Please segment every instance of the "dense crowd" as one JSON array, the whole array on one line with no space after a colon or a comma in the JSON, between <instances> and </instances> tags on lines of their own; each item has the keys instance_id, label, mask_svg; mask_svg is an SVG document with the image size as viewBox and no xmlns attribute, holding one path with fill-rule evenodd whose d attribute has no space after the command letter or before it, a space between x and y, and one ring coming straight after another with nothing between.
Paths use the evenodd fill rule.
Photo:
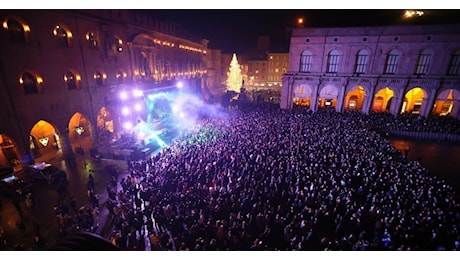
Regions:
<instances>
[{"instance_id":1,"label":"dense crowd","mask_svg":"<svg viewBox=\"0 0 460 260\"><path fill-rule=\"evenodd\" d=\"M454 118L450 116L436 116L424 117L420 115L407 113L394 116L389 113L371 113L369 116L371 120L369 121L378 128L382 130L389 131L407 131L414 132L435 133L460 134L460 120Z\"/></svg>"},{"instance_id":2,"label":"dense crowd","mask_svg":"<svg viewBox=\"0 0 460 260\"><path fill-rule=\"evenodd\" d=\"M340 113L328 110L321 110L314 113L304 109L285 111L273 106L247 110L230 110L225 117L204 117L197 126L177 139L173 144L151 158L130 162L128 175L108 186L110 213L115 232L111 238L113 244L125 250L144 250L146 240L152 248L162 250L460 250L460 212L453 188L443 180L433 176L416 161L407 161L388 141L372 130L386 123L406 126L409 121L416 127L437 129L440 123L416 125L423 119L406 117L393 121L385 116L366 115L351 111ZM452 124L452 132L458 131L458 125Z\"/></svg>"}]
</instances>

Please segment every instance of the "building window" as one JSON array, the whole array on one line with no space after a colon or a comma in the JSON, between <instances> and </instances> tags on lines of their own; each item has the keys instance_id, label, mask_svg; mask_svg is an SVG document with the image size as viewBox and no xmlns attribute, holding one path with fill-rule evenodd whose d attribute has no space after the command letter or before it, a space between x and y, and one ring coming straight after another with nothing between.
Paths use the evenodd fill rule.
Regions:
<instances>
[{"instance_id":1,"label":"building window","mask_svg":"<svg viewBox=\"0 0 460 260\"><path fill-rule=\"evenodd\" d=\"M127 74L121 70L118 70L116 76L118 83L119 84L123 84L124 82L124 80L127 76Z\"/></svg>"},{"instance_id":2,"label":"building window","mask_svg":"<svg viewBox=\"0 0 460 260\"><path fill-rule=\"evenodd\" d=\"M397 50L393 50L389 52L387 56L386 65L384 73L387 74L395 74L396 72L399 60L399 53Z\"/></svg>"},{"instance_id":3,"label":"building window","mask_svg":"<svg viewBox=\"0 0 460 260\"><path fill-rule=\"evenodd\" d=\"M69 71L67 71L64 76L64 79L67 85L67 88L70 90L79 88L78 81L79 81L79 77L78 75L76 76L73 72Z\"/></svg>"},{"instance_id":4,"label":"building window","mask_svg":"<svg viewBox=\"0 0 460 260\"><path fill-rule=\"evenodd\" d=\"M449 67L448 74L449 75L460 75L460 51L458 51L452 55Z\"/></svg>"},{"instance_id":5,"label":"building window","mask_svg":"<svg viewBox=\"0 0 460 260\"><path fill-rule=\"evenodd\" d=\"M9 31L9 37L10 41L17 43L27 43L27 34L30 30L28 26L21 23L15 19L11 18L9 18L9 19L3 22L3 28Z\"/></svg>"},{"instance_id":6,"label":"building window","mask_svg":"<svg viewBox=\"0 0 460 260\"><path fill-rule=\"evenodd\" d=\"M432 54L428 51L430 50L423 50L425 51L421 52L418 58L418 62L417 62L415 74L418 75L423 75L427 74L429 66L431 62L431 58Z\"/></svg>"},{"instance_id":7,"label":"building window","mask_svg":"<svg viewBox=\"0 0 460 260\"><path fill-rule=\"evenodd\" d=\"M43 79L39 77L34 76L33 74L29 72L24 72L26 73L23 73L19 81L24 91L25 95L43 93L42 89Z\"/></svg>"},{"instance_id":8,"label":"building window","mask_svg":"<svg viewBox=\"0 0 460 260\"><path fill-rule=\"evenodd\" d=\"M53 30L53 34L58 40L58 45L64 47L69 47L70 45L70 40L72 36L71 32L63 26L61 25L56 25Z\"/></svg>"},{"instance_id":9,"label":"building window","mask_svg":"<svg viewBox=\"0 0 460 260\"><path fill-rule=\"evenodd\" d=\"M366 69L368 62L369 56L367 51L365 50L360 50L357 56L356 61L355 73L360 74L366 73Z\"/></svg>"},{"instance_id":10,"label":"building window","mask_svg":"<svg viewBox=\"0 0 460 260\"><path fill-rule=\"evenodd\" d=\"M338 72L339 62L339 52L336 50L331 50L333 51L329 52L327 62L327 73L336 73Z\"/></svg>"},{"instance_id":11,"label":"building window","mask_svg":"<svg viewBox=\"0 0 460 260\"><path fill-rule=\"evenodd\" d=\"M123 41L119 38L116 36L115 35L115 40L114 47L116 52L122 52L123 50Z\"/></svg>"},{"instance_id":12,"label":"building window","mask_svg":"<svg viewBox=\"0 0 460 260\"><path fill-rule=\"evenodd\" d=\"M311 52L306 50L307 51L303 51L301 55L300 68L300 72L311 72L312 58L312 54Z\"/></svg>"},{"instance_id":13,"label":"building window","mask_svg":"<svg viewBox=\"0 0 460 260\"><path fill-rule=\"evenodd\" d=\"M94 74L94 78L96 82L96 86L101 86L103 85L103 81L104 77L102 73L100 71L96 71Z\"/></svg>"},{"instance_id":14,"label":"building window","mask_svg":"<svg viewBox=\"0 0 460 260\"><path fill-rule=\"evenodd\" d=\"M93 32L88 32L86 36L86 38L88 42L89 48L97 48L99 47L98 44L96 36Z\"/></svg>"}]
</instances>

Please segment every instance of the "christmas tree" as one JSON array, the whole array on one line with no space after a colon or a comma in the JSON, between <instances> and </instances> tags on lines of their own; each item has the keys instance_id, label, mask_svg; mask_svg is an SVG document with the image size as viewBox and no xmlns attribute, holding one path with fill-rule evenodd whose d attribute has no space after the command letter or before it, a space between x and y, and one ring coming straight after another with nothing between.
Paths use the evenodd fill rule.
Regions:
<instances>
[{"instance_id":1,"label":"christmas tree","mask_svg":"<svg viewBox=\"0 0 460 260\"><path fill-rule=\"evenodd\" d=\"M239 64L235 52L230 63L229 72L228 70L227 75L228 77L226 82L227 90L228 91L233 91L239 94L242 86L242 78L241 69Z\"/></svg>"}]
</instances>

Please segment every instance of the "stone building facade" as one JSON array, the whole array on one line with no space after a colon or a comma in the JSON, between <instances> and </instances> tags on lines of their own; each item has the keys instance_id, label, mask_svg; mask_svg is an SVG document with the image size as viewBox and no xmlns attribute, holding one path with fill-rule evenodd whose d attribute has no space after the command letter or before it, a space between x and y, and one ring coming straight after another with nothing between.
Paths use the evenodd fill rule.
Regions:
<instances>
[{"instance_id":1,"label":"stone building facade","mask_svg":"<svg viewBox=\"0 0 460 260\"><path fill-rule=\"evenodd\" d=\"M59 153L63 156L71 155L79 147L86 151L102 142L117 139L123 130L120 107L118 100L119 91L123 90L134 95L159 88L173 85L179 80L186 82L187 87L199 91L207 80L207 40L191 35L180 28L156 20L147 14L133 10L60 10L0 10L0 17L2 24L0 35L0 116L0 142L1 146L0 159L0 166L4 167L33 162L47 154Z\"/></svg>"},{"instance_id":2,"label":"stone building facade","mask_svg":"<svg viewBox=\"0 0 460 260\"><path fill-rule=\"evenodd\" d=\"M327 107L333 108L338 112L349 109L359 110L367 114L373 112L388 112L394 115L402 113L412 113L427 117L431 115L447 115L460 119L460 27L457 23L450 25L422 25L330 28L293 28L290 44L288 71L283 77L280 107L288 110L296 106L304 106L314 111Z\"/></svg>"}]
</instances>

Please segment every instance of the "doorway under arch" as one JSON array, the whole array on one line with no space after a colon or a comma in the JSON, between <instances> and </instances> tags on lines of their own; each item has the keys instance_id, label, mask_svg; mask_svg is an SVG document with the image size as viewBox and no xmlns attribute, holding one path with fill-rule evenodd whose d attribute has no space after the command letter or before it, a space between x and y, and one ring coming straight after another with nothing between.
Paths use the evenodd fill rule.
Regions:
<instances>
[{"instance_id":1,"label":"doorway under arch","mask_svg":"<svg viewBox=\"0 0 460 260\"><path fill-rule=\"evenodd\" d=\"M447 116L451 115L452 112L458 110L458 108L460 100L460 91L453 89L445 89L439 93L435 102L432 113L434 115Z\"/></svg>"},{"instance_id":2,"label":"doorway under arch","mask_svg":"<svg viewBox=\"0 0 460 260\"><path fill-rule=\"evenodd\" d=\"M114 121L112 115L109 110L105 107L102 107L99 111L97 117L97 119L98 139L101 144L107 144L114 140L114 130L115 132Z\"/></svg>"},{"instance_id":3,"label":"doorway under arch","mask_svg":"<svg viewBox=\"0 0 460 260\"><path fill-rule=\"evenodd\" d=\"M399 113L420 114L422 105L423 103L423 99L427 96L422 88L416 87L411 89L406 93L403 104L402 105L401 112Z\"/></svg>"},{"instance_id":4,"label":"doorway under arch","mask_svg":"<svg viewBox=\"0 0 460 260\"><path fill-rule=\"evenodd\" d=\"M364 88L361 86L356 86L355 88L347 93L345 100L345 107L344 105L345 110L361 110L364 101L365 95L366 94Z\"/></svg>"},{"instance_id":5,"label":"doorway under arch","mask_svg":"<svg viewBox=\"0 0 460 260\"><path fill-rule=\"evenodd\" d=\"M338 92L338 88L332 85L329 85L321 89L318 102L318 107L321 108L335 108L337 102Z\"/></svg>"},{"instance_id":6,"label":"doorway under arch","mask_svg":"<svg viewBox=\"0 0 460 260\"><path fill-rule=\"evenodd\" d=\"M76 112L70 119L68 124L69 134L69 139L72 146L72 150L77 153L82 155L92 147L91 134L91 126L89 120L85 116L78 112Z\"/></svg>"},{"instance_id":7,"label":"doorway under arch","mask_svg":"<svg viewBox=\"0 0 460 260\"><path fill-rule=\"evenodd\" d=\"M50 123L44 120L39 120L32 128L30 132L29 141L29 146L35 160L39 158L45 161L54 158L58 157L61 152L61 147L58 130Z\"/></svg>"},{"instance_id":8,"label":"doorway under arch","mask_svg":"<svg viewBox=\"0 0 460 260\"><path fill-rule=\"evenodd\" d=\"M311 88L307 85L303 84L299 84L294 90L293 104L297 106L302 106L310 108L311 96Z\"/></svg>"},{"instance_id":9,"label":"doorway under arch","mask_svg":"<svg viewBox=\"0 0 460 260\"><path fill-rule=\"evenodd\" d=\"M375 94L374 99L372 106L372 111L375 112L388 112L390 108L391 102L394 96L394 91L387 87L386 87L382 89L381 89Z\"/></svg>"}]
</instances>

